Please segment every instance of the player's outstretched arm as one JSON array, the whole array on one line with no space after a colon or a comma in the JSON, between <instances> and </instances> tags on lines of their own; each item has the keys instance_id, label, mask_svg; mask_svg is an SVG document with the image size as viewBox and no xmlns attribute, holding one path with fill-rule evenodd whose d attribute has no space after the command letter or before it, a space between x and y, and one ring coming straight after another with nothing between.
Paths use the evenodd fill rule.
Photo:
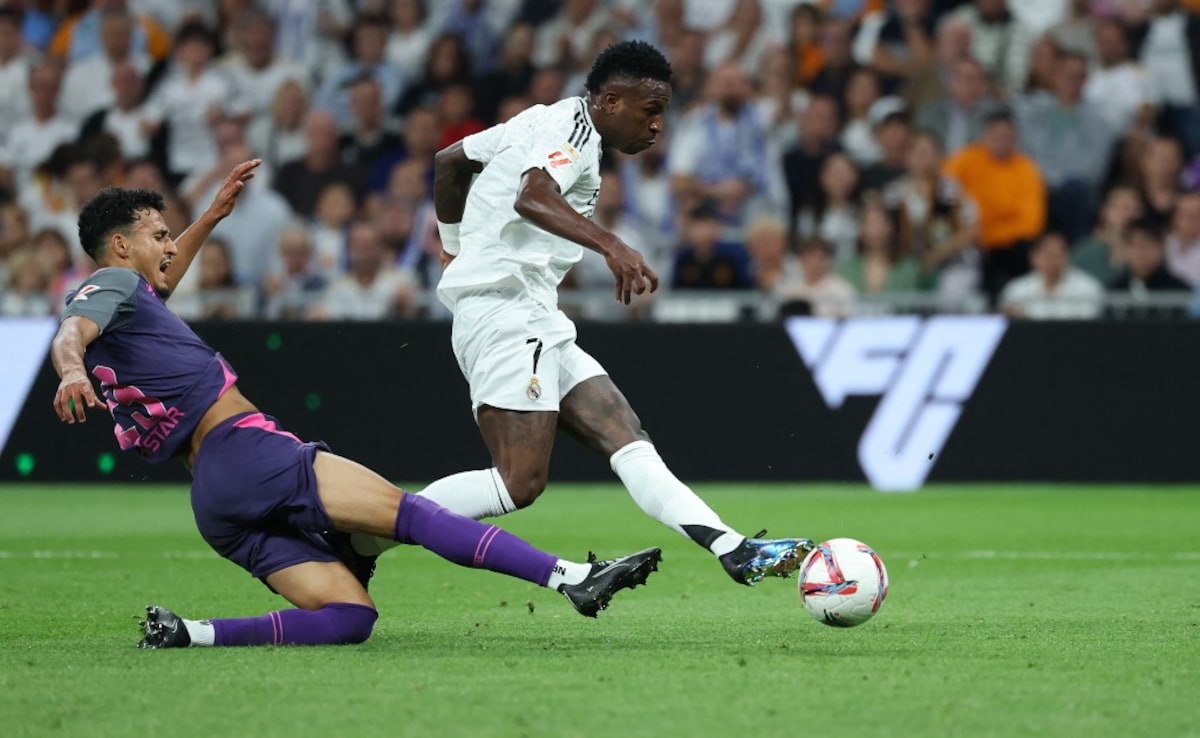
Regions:
<instances>
[{"instance_id":1,"label":"player's outstretched arm","mask_svg":"<svg viewBox=\"0 0 1200 738\"><path fill-rule=\"evenodd\" d=\"M533 168L523 173L514 206L517 213L546 231L572 241L603 255L616 280L616 299L618 303L630 304L632 294L643 294L648 289L652 292L658 288L658 277L646 263L641 254L624 243L616 236L576 211L562 196L557 183L543 168Z\"/></svg>"},{"instance_id":2,"label":"player's outstretched arm","mask_svg":"<svg viewBox=\"0 0 1200 738\"><path fill-rule=\"evenodd\" d=\"M261 159L252 159L235 166L223 182L212 202L203 214L174 240L178 252L167 269L168 294L172 293L186 272L201 247L206 241L217 224L231 213L248 181L255 176L254 170L263 163Z\"/></svg>"},{"instance_id":3,"label":"player's outstretched arm","mask_svg":"<svg viewBox=\"0 0 1200 738\"><path fill-rule=\"evenodd\" d=\"M87 346L99 336L100 328L93 320L80 316L70 316L63 320L52 343L51 350L52 363L61 381L54 399L54 409L60 420L69 424L86 421L86 409L90 407L104 409L105 405L97 397L83 362L84 352Z\"/></svg>"}]
</instances>

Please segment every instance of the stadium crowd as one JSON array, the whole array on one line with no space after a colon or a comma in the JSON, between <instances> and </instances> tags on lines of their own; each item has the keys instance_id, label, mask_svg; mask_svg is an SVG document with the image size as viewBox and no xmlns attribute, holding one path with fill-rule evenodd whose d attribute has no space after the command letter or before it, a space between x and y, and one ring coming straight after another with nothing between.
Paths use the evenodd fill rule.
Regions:
<instances>
[{"instance_id":1,"label":"stadium crowd","mask_svg":"<svg viewBox=\"0 0 1200 738\"><path fill-rule=\"evenodd\" d=\"M579 93L596 52L618 39L639 38L664 49L674 68L674 95L665 140L636 158L610 155L594 218L646 255L665 289L633 311L611 304L611 276L600 257L588 252L563 287L564 306L582 317L674 320L913 311L972 312L995 310L1033 319L1185 313L1200 280L1200 0L328 0L0 0L0 316L59 313L64 293L95 268L79 245L75 224L80 206L105 185L147 187L166 193L168 225L178 234L212 196L233 164L254 156L265 161L236 212L218 227L170 304L187 319L405 319L449 317L434 299L440 249L431 199L434 152L532 105Z\"/></svg>"}]
</instances>

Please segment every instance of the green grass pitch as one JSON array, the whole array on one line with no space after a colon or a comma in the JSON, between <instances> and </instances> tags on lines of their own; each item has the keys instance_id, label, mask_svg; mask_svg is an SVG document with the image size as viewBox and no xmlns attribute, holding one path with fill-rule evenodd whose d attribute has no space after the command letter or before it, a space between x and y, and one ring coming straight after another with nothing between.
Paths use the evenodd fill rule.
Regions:
<instances>
[{"instance_id":1,"label":"green grass pitch","mask_svg":"<svg viewBox=\"0 0 1200 738\"><path fill-rule=\"evenodd\" d=\"M210 552L195 531L185 490L138 487L8 487L0 488L0 736L23 736L482 736L963 736L1200 737L1200 490L1187 488L939 487L911 495L880 495L855 486L707 485L698 489L730 523L749 533L766 524L774 534L859 537L876 547L889 567L892 592L875 620L852 630L825 628L801 610L793 581L770 580L751 590L733 585L706 553L647 518L616 487L555 486L535 507L503 519L504 526L552 552L581 559L590 548L603 556L661 544L666 561L647 587L620 594L597 622L580 618L559 595L507 577L453 567L411 547L385 554L371 588L382 613L371 641L359 647L138 651L134 616L151 601L192 617L255 615L285 604L239 570Z\"/></svg>"}]
</instances>

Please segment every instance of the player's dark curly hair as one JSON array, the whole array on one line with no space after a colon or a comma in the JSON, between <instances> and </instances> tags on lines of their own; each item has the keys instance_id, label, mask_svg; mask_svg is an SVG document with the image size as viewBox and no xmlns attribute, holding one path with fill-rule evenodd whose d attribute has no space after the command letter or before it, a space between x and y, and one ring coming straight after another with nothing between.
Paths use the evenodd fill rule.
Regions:
<instances>
[{"instance_id":1,"label":"player's dark curly hair","mask_svg":"<svg viewBox=\"0 0 1200 738\"><path fill-rule=\"evenodd\" d=\"M672 72L670 64L666 58L657 48L646 42L633 40L619 42L609 46L598 55L586 79L586 89L593 94L599 93L604 85L613 78L625 78L631 80L649 79L671 84Z\"/></svg>"},{"instance_id":2,"label":"player's dark curly hair","mask_svg":"<svg viewBox=\"0 0 1200 738\"><path fill-rule=\"evenodd\" d=\"M162 194L150 190L108 187L103 189L83 206L78 219L78 232L83 249L89 256L98 261L105 249L109 239L114 232L127 232L137 220L140 212L153 209L161 212L165 210L165 203Z\"/></svg>"}]
</instances>

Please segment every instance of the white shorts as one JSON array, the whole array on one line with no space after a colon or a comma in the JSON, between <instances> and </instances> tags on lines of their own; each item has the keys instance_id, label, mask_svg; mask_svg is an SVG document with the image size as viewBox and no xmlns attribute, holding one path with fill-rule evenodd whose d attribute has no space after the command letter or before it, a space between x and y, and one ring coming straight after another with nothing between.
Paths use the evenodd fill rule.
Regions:
<instances>
[{"instance_id":1,"label":"white shorts","mask_svg":"<svg viewBox=\"0 0 1200 738\"><path fill-rule=\"evenodd\" d=\"M524 292L497 289L461 295L455 302L451 345L461 370L469 384L473 412L483 405L515 411L558 411L561 399L582 381L607 374L599 362L577 346L575 325L562 311L545 306L531 299Z\"/></svg>"}]
</instances>

